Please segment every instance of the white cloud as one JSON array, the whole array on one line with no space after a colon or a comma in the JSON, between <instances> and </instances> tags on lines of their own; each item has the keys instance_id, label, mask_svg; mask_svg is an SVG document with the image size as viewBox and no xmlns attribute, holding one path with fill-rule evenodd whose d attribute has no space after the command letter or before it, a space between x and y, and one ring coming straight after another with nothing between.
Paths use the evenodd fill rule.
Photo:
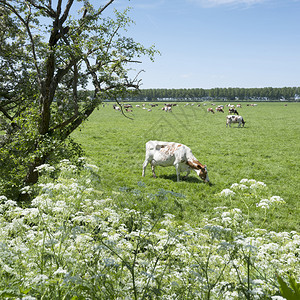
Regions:
<instances>
[{"instance_id":1,"label":"white cloud","mask_svg":"<svg viewBox=\"0 0 300 300\"><path fill-rule=\"evenodd\" d=\"M189 0L189 1L200 4L201 5L205 7L214 7L224 5L244 5L249 6L255 4L263 3L269 1L267 0Z\"/></svg>"}]
</instances>

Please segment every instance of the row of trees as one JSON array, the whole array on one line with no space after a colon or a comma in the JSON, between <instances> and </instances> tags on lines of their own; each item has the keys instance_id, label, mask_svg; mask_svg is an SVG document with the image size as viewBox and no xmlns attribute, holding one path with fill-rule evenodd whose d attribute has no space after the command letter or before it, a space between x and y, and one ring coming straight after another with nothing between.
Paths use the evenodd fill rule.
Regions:
<instances>
[{"instance_id":1,"label":"row of trees","mask_svg":"<svg viewBox=\"0 0 300 300\"><path fill-rule=\"evenodd\" d=\"M167 98L180 100L185 101L193 101L208 98L218 99L223 100L260 100L277 100L284 99L293 101L300 99L300 87L288 87L278 88L267 87L263 88L220 88L204 89L200 88L184 89L141 89L139 93L128 97L132 100L139 101L145 100L148 101L166 100Z\"/></svg>"}]
</instances>

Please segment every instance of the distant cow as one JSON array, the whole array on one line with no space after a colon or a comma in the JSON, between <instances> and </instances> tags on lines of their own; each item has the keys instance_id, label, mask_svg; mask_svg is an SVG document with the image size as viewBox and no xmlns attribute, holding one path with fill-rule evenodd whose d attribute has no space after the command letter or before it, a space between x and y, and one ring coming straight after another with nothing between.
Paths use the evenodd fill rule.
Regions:
<instances>
[{"instance_id":1,"label":"distant cow","mask_svg":"<svg viewBox=\"0 0 300 300\"><path fill-rule=\"evenodd\" d=\"M127 109L125 108L129 109L127 108L132 108L132 105L130 104L124 104L124 108Z\"/></svg>"},{"instance_id":2,"label":"distant cow","mask_svg":"<svg viewBox=\"0 0 300 300\"><path fill-rule=\"evenodd\" d=\"M222 107L218 106L216 109L216 111L224 113L224 111Z\"/></svg>"},{"instance_id":3,"label":"distant cow","mask_svg":"<svg viewBox=\"0 0 300 300\"><path fill-rule=\"evenodd\" d=\"M214 110L212 108L208 108L207 111L208 112L212 112L214 115Z\"/></svg>"},{"instance_id":4,"label":"distant cow","mask_svg":"<svg viewBox=\"0 0 300 300\"><path fill-rule=\"evenodd\" d=\"M168 112L172 112L172 107L170 106L165 106L161 109L164 111Z\"/></svg>"},{"instance_id":5,"label":"distant cow","mask_svg":"<svg viewBox=\"0 0 300 300\"><path fill-rule=\"evenodd\" d=\"M229 113L239 115L239 114L235 108L229 108Z\"/></svg>"},{"instance_id":6,"label":"distant cow","mask_svg":"<svg viewBox=\"0 0 300 300\"><path fill-rule=\"evenodd\" d=\"M114 104L113 107L114 110L121 111L121 108L118 106Z\"/></svg>"},{"instance_id":7,"label":"distant cow","mask_svg":"<svg viewBox=\"0 0 300 300\"><path fill-rule=\"evenodd\" d=\"M153 175L156 179L155 166L161 166L165 167L173 165L176 169L177 178L177 182L181 181L180 180L180 172L188 172L184 178L188 176L191 170L194 170L198 175L204 182L209 182L208 174L206 165L201 164L195 157L192 153L190 148L182 144L172 142L152 141L148 141L146 144L146 151L145 160L143 164L143 169L142 176L145 176L145 169L150 161Z\"/></svg>"},{"instance_id":8,"label":"distant cow","mask_svg":"<svg viewBox=\"0 0 300 300\"><path fill-rule=\"evenodd\" d=\"M226 124L226 128L229 124L229 127L231 127L231 123L238 123L238 127L241 127L242 124L244 128L245 122L242 116L228 115L227 117Z\"/></svg>"}]
</instances>

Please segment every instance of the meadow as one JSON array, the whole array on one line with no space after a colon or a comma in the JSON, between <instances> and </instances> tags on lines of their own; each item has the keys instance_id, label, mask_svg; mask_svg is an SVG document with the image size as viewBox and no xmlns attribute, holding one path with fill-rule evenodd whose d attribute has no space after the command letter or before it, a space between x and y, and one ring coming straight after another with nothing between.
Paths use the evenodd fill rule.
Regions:
<instances>
[{"instance_id":1,"label":"meadow","mask_svg":"<svg viewBox=\"0 0 300 300\"><path fill-rule=\"evenodd\" d=\"M47 164L38 167L39 181L36 185L24 187L22 191L33 195L30 205L20 206L18 202L0 195L0 298L29 300L94 299L158 299L253 300L257 299L286 300L300 299L300 245L299 222L299 138L299 104L289 103L287 107L280 103L260 103L255 107L244 107L238 111L246 120L245 128L225 128L226 113L207 114L206 107L177 106L172 113L163 112L159 106L150 111L134 108L128 119L113 109L111 104L101 108L93 114L88 122L73 134L73 138L82 144L86 157L80 157L76 163L66 159L54 166ZM153 178L149 167L145 177L141 176L145 152L145 142L151 139L178 141L191 147L195 156L208 166L211 185L203 183L194 172L184 181L176 182L175 168L156 168L157 178Z\"/></svg>"},{"instance_id":2,"label":"meadow","mask_svg":"<svg viewBox=\"0 0 300 300\"><path fill-rule=\"evenodd\" d=\"M143 193L154 194L160 190L170 191L182 196L175 201L170 201L170 213L174 213L179 220L196 224L203 218L211 215L214 208L220 206L236 207L248 211L251 220L255 225L276 231L300 229L299 217L300 213L299 199L300 181L299 165L300 157L300 103L290 103L286 106L281 103L259 103L255 107L244 104L238 110L246 121L245 128L237 128L237 124L233 124L231 128L226 128L226 115L228 110L225 106L225 113L207 113L207 107L213 107L210 103L191 106L180 102L170 114L161 110L162 104L153 108L151 112L147 110L150 106L146 104L146 109L133 107L133 112L126 113L127 118L119 112L114 110L111 103L99 108L83 126L73 134L73 138L82 145L87 158L99 167L99 190L107 196L122 197L127 193L130 197L130 191L140 190L139 184L143 183ZM190 147L200 162L207 165L210 179L212 185L204 184L193 171L186 180L177 183L175 168L156 167L157 179L153 179L150 164L146 170L146 177L141 177L142 169L145 153L145 143L149 140L156 140L180 142ZM243 179L251 179L264 182L267 187L266 195L279 195L287 203L271 213L265 221L266 214L256 206L258 200L253 192L249 192L245 200L241 202L233 197L229 200L220 197L218 193Z\"/></svg>"}]
</instances>

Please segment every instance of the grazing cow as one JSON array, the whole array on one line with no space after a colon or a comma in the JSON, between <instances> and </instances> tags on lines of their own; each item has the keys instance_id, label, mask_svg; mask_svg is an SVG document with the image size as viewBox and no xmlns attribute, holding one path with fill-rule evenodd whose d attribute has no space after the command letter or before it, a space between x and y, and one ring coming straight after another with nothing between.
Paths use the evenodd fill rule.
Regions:
<instances>
[{"instance_id":1,"label":"grazing cow","mask_svg":"<svg viewBox=\"0 0 300 300\"><path fill-rule=\"evenodd\" d=\"M170 106L165 106L161 109L167 112L172 112L172 107Z\"/></svg>"},{"instance_id":2,"label":"grazing cow","mask_svg":"<svg viewBox=\"0 0 300 300\"><path fill-rule=\"evenodd\" d=\"M208 112L212 112L214 115L214 110L212 108L208 108L207 111Z\"/></svg>"},{"instance_id":3,"label":"grazing cow","mask_svg":"<svg viewBox=\"0 0 300 300\"><path fill-rule=\"evenodd\" d=\"M222 107L218 106L216 109L216 111L224 113L224 111Z\"/></svg>"},{"instance_id":4,"label":"grazing cow","mask_svg":"<svg viewBox=\"0 0 300 300\"><path fill-rule=\"evenodd\" d=\"M154 141L148 141L146 144L146 151L145 160L143 164L143 169L142 176L145 176L145 169L150 161L153 175L156 179L155 166L161 166L165 167L174 165L176 169L177 178L177 182L181 181L180 180L180 172L188 172L184 178L188 176L191 170L194 170L198 175L204 182L209 182L208 174L206 165L201 164L195 157L192 153L190 148L182 144L170 142Z\"/></svg>"},{"instance_id":5,"label":"grazing cow","mask_svg":"<svg viewBox=\"0 0 300 300\"><path fill-rule=\"evenodd\" d=\"M119 106L115 105L113 105L113 109L119 111L121 111L121 108Z\"/></svg>"},{"instance_id":6,"label":"grazing cow","mask_svg":"<svg viewBox=\"0 0 300 300\"><path fill-rule=\"evenodd\" d=\"M229 112L230 114L234 114L239 115L239 114L235 108L229 108Z\"/></svg>"},{"instance_id":7,"label":"grazing cow","mask_svg":"<svg viewBox=\"0 0 300 300\"><path fill-rule=\"evenodd\" d=\"M242 124L244 128L245 122L242 116L228 115L227 117L226 124L226 128L229 124L229 127L231 127L231 123L238 123L238 127L241 127Z\"/></svg>"}]
</instances>

